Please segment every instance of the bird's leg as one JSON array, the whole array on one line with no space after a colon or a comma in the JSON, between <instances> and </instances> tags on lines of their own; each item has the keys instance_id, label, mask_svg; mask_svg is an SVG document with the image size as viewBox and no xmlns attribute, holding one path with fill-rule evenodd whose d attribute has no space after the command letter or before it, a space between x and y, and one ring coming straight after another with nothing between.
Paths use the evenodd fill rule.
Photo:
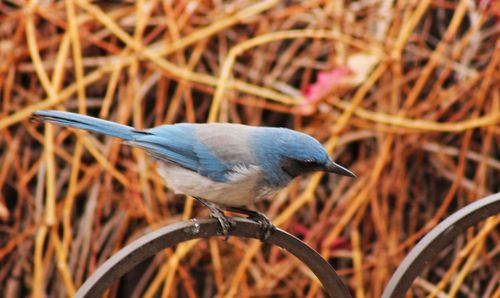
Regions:
<instances>
[{"instance_id":1,"label":"bird's leg","mask_svg":"<svg viewBox=\"0 0 500 298\"><path fill-rule=\"evenodd\" d=\"M201 203L208 208L209 208L211 217L217 219L219 222L222 229L222 233L224 237L224 240L227 240L229 236L229 231L231 230L232 226L232 222L229 218L225 216L222 210L213 203L201 198L195 197L194 197L197 201Z\"/></svg>"},{"instance_id":2,"label":"bird's leg","mask_svg":"<svg viewBox=\"0 0 500 298\"><path fill-rule=\"evenodd\" d=\"M276 228L272 222L271 222L267 216L260 212L239 207L225 207L225 209L231 212L233 212L243 214L248 216L248 219L252 220L258 223L260 226L262 233L262 235L261 240L264 241L269 237L272 231L276 229Z\"/></svg>"}]
</instances>

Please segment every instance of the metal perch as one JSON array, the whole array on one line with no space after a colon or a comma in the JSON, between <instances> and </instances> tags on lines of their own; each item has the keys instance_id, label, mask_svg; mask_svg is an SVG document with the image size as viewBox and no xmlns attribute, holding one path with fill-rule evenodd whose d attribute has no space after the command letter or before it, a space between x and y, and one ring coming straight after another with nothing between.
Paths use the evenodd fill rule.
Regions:
<instances>
[{"instance_id":1,"label":"metal perch","mask_svg":"<svg viewBox=\"0 0 500 298\"><path fill-rule=\"evenodd\" d=\"M108 287L138 264L162 250L176 245L182 242L198 238L207 238L219 235L220 223L215 219L203 219L179 222L161 228L145 235L131 243L119 251L99 267L79 289L76 294L76 298L91 297L100 297ZM331 265L326 262L316 251L294 236L278 228L271 233L265 242L281 247L295 256L308 266L321 282L326 292L332 297L352 297ZM259 224L243 218L233 218L236 226L231 230L230 235L242 237L259 239L261 232Z\"/></svg>"},{"instance_id":2,"label":"metal perch","mask_svg":"<svg viewBox=\"0 0 500 298\"><path fill-rule=\"evenodd\" d=\"M392 276L383 293L382 298L394 298L403 297L412 284L414 280L422 271L427 266L431 264L433 259L449 244L461 233L468 228L489 217L500 213L500 193L496 193L472 203L462 208L448 217L435 227L423 238L416 245L405 258Z\"/></svg>"},{"instance_id":3,"label":"metal perch","mask_svg":"<svg viewBox=\"0 0 500 298\"><path fill-rule=\"evenodd\" d=\"M215 219L205 219L179 222L164 227L145 235L123 248L98 268L80 288L75 297L97 297L102 295L104 291L136 265L164 249L178 244L182 242L198 238L206 238L219 235L219 222ZM437 254L466 229L489 217L500 213L500 193L496 193L472 203L454 213L439 224L420 240L403 261L391 278L383 293L382 298L395 298L404 297L414 280L426 266L430 265ZM331 297L351 297L350 293L329 263L324 260L316 251L294 236L280 229L275 229L265 243L276 245L291 253L308 266L321 282L327 294ZM241 218L233 218L236 226L231 230L230 235L242 237L259 239L261 235L260 226L256 222Z\"/></svg>"}]
</instances>

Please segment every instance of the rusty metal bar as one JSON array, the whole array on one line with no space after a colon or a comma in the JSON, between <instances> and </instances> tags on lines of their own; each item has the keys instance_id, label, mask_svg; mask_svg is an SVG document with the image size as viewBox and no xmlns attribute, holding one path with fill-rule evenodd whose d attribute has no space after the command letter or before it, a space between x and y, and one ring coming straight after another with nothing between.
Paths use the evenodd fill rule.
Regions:
<instances>
[{"instance_id":1,"label":"rusty metal bar","mask_svg":"<svg viewBox=\"0 0 500 298\"><path fill-rule=\"evenodd\" d=\"M199 238L206 238L219 235L219 222L214 219L194 220L179 222L161 228L145 235L131 243L119 251L104 263L89 277L76 293L76 298L91 297L100 297L104 292L108 288L121 277L132 269L138 264L162 250L188 240ZM331 265L322 258L316 251L294 236L280 229L275 229L265 243L276 245L291 253L308 266L321 282L327 294L332 297L352 297ZM230 234L234 236L259 239L261 232L259 225L247 219L239 218L234 218L235 225Z\"/></svg>"},{"instance_id":2,"label":"rusty metal bar","mask_svg":"<svg viewBox=\"0 0 500 298\"><path fill-rule=\"evenodd\" d=\"M421 272L425 267L429 265L436 256L461 233L466 229L489 217L500 213L500 193L496 193L472 203L454 213L439 224L433 229L423 238L416 245L405 258L391 278L384 291L382 297L385 298L397 298L404 297L414 280Z\"/></svg>"}]
</instances>

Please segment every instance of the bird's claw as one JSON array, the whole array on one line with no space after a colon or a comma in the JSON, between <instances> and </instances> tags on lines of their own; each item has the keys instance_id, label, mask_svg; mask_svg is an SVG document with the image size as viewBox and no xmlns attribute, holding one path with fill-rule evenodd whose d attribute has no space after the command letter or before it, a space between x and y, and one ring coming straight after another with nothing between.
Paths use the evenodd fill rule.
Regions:
<instances>
[{"instance_id":1,"label":"bird's claw","mask_svg":"<svg viewBox=\"0 0 500 298\"><path fill-rule=\"evenodd\" d=\"M227 241L230 232L234 224L234 222L229 218L225 216L223 212L217 209L215 210L211 210L211 214L210 212L211 217L216 219L219 221L222 232L221 234L224 236L224 240Z\"/></svg>"},{"instance_id":2,"label":"bird's claw","mask_svg":"<svg viewBox=\"0 0 500 298\"><path fill-rule=\"evenodd\" d=\"M226 207L226 210L238 213L247 215L249 220L251 220L259 224L261 234L259 238L263 241L267 240L271 234L276 228L272 222L262 213L238 207ZM222 210L220 209L213 203L201 198L196 197L194 198L210 209L210 213L211 217L216 219L219 221L222 232L221 234L225 237L223 239L227 241L231 230L235 224L234 220L230 218L225 216Z\"/></svg>"},{"instance_id":3,"label":"bird's claw","mask_svg":"<svg viewBox=\"0 0 500 298\"><path fill-rule=\"evenodd\" d=\"M261 233L260 237L259 237L261 241L266 241L272 233L276 228L273 223L269 220L267 216L260 212L239 207L226 207L226 210L242 214L247 215L249 220L251 220L259 224L260 229Z\"/></svg>"},{"instance_id":4,"label":"bird's claw","mask_svg":"<svg viewBox=\"0 0 500 298\"><path fill-rule=\"evenodd\" d=\"M262 213L254 211L256 212L247 218L259 224L262 233L260 238L262 241L266 241L274 230L276 229L276 227L269 219L269 218Z\"/></svg>"},{"instance_id":5,"label":"bird's claw","mask_svg":"<svg viewBox=\"0 0 500 298\"><path fill-rule=\"evenodd\" d=\"M224 240L227 241L229 236L229 234L234 224L235 224L233 220L225 216L222 210L218 208L215 204L204 199L198 197L194 197L195 199L204 205L209 208L211 217L216 219L219 221L222 232L221 234L224 236Z\"/></svg>"}]
</instances>

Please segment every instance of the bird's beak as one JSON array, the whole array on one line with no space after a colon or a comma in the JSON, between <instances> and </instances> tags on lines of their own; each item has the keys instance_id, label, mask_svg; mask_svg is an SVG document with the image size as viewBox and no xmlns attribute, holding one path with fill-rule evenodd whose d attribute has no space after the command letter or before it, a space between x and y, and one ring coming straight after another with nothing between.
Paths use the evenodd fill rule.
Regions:
<instances>
[{"instance_id":1,"label":"bird's beak","mask_svg":"<svg viewBox=\"0 0 500 298\"><path fill-rule=\"evenodd\" d=\"M331 161L326 167L326 171L329 172L335 173L341 175L352 177L356 177L356 175L352 172L349 170Z\"/></svg>"}]
</instances>

